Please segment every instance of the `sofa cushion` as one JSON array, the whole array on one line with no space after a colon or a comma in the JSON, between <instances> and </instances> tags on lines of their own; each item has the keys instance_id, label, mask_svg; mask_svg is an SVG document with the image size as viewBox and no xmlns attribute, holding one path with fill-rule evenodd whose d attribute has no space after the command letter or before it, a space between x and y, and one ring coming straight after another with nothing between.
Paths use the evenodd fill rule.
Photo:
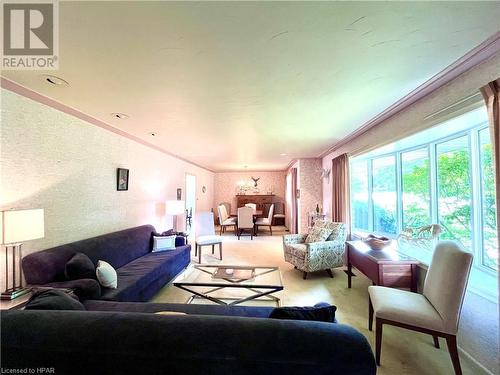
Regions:
<instances>
[{"instance_id":1,"label":"sofa cushion","mask_svg":"<svg viewBox=\"0 0 500 375\"><path fill-rule=\"evenodd\" d=\"M308 307L283 307L275 308L272 312L269 317L277 319L306 320L315 321L331 322L335 322L335 318L336 306L325 304L327 305L323 305L318 306Z\"/></svg>"},{"instance_id":2,"label":"sofa cushion","mask_svg":"<svg viewBox=\"0 0 500 375\"><path fill-rule=\"evenodd\" d=\"M324 242L329 236L332 232L333 231L329 228L315 225L311 230L305 240L305 243Z\"/></svg>"},{"instance_id":3,"label":"sofa cushion","mask_svg":"<svg viewBox=\"0 0 500 375\"><path fill-rule=\"evenodd\" d=\"M45 287L62 288L69 288L73 290L76 295L80 300L95 299L100 298L101 294L101 289L100 285L98 281L94 279L80 279L76 280L71 280L44 284Z\"/></svg>"},{"instance_id":4,"label":"sofa cushion","mask_svg":"<svg viewBox=\"0 0 500 375\"><path fill-rule=\"evenodd\" d=\"M97 279L102 286L106 288L117 289L117 273L115 269L108 263L104 261L100 260L98 263L96 270Z\"/></svg>"},{"instance_id":5,"label":"sofa cushion","mask_svg":"<svg viewBox=\"0 0 500 375\"><path fill-rule=\"evenodd\" d=\"M169 250L173 250L177 247L175 245L176 239L176 235L171 235L173 236L153 236L153 246L152 250L153 252Z\"/></svg>"},{"instance_id":6,"label":"sofa cushion","mask_svg":"<svg viewBox=\"0 0 500 375\"><path fill-rule=\"evenodd\" d=\"M178 255L183 252L190 252L190 246L183 246L170 251L158 252L152 252L127 264L121 268L117 269L118 285L117 289L104 289L101 298L106 300L131 301L137 301L137 294L156 280L166 276L172 278L186 266L183 256Z\"/></svg>"},{"instance_id":7,"label":"sofa cushion","mask_svg":"<svg viewBox=\"0 0 500 375\"><path fill-rule=\"evenodd\" d=\"M82 253L77 253L66 263L65 270L65 275L67 280L88 279L96 279L96 268L94 264L86 254Z\"/></svg>"},{"instance_id":8,"label":"sofa cushion","mask_svg":"<svg viewBox=\"0 0 500 375\"><path fill-rule=\"evenodd\" d=\"M269 306L239 306L196 304L174 303L151 303L129 302L106 301L100 300L88 300L83 302L87 310L92 311L136 312L147 313L154 313L160 311L168 311L183 312L187 314L206 315L217 315L262 318L268 318L274 308Z\"/></svg>"},{"instance_id":9,"label":"sofa cushion","mask_svg":"<svg viewBox=\"0 0 500 375\"><path fill-rule=\"evenodd\" d=\"M54 289L48 289L35 292L28 302L25 307L26 310L85 310L83 304L66 292L62 290Z\"/></svg>"},{"instance_id":10,"label":"sofa cushion","mask_svg":"<svg viewBox=\"0 0 500 375\"><path fill-rule=\"evenodd\" d=\"M335 240L339 236L340 232L345 233L345 224L340 222L323 221L319 221L314 225L321 228L331 229L331 232L326 241L330 241ZM342 239L345 240L345 238Z\"/></svg>"}]
</instances>

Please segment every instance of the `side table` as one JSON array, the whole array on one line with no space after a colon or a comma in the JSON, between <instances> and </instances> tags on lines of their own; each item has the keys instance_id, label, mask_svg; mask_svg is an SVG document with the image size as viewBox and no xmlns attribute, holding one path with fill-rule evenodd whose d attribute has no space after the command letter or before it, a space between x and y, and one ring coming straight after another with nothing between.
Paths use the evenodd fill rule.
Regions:
<instances>
[{"instance_id":1,"label":"side table","mask_svg":"<svg viewBox=\"0 0 500 375\"><path fill-rule=\"evenodd\" d=\"M418 272L418 260L405 255L397 251L397 247L394 244L381 250L374 250L363 241L347 241L347 271L345 271L348 276L348 288L351 288L351 278L356 275L352 271L353 266L365 275L376 285L399 288L408 288L413 292L417 292Z\"/></svg>"},{"instance_id":2,"label":"side table","mask_svg":"<svg viewBox=\"0 0 500 375\"><path fill-rule=\"evenodd\" d=\"M17 298L10 300L0 300L0 310L10 310L23 309L26 304L31 297L32 294L33 293L29 292Z\"/></svg>"}]
</instances>

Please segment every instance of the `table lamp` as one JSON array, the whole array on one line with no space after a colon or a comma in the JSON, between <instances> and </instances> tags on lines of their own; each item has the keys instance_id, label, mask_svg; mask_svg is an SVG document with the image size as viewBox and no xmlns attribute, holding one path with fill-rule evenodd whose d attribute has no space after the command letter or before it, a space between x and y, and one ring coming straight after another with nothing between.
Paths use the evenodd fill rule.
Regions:
<instances>
[{"instance_id":1,"label":"table lamp","mask_svg":"<svg viewBox=\"0 0 500 375\"><path fill-rule=\"evenodd\" d=\"M27 209L25 210L16 210L0 211L0 244L5 247L5 281L6 289L1 295L1 299L14 299L28 292L30 290L23 287L21 263L22 253L22 242L36 239L44 237L44 209ZM11 268L9 271L9 251L11 254Z\"/></svg>"},{"instance_id":2,"label":"table lamp","mask_svg":"<svg viewBox=\"0 0 500 375\"><path fill-rule=\"evenodd\" d=\"M177 221L177 216L184 213L185 207L185 202L182 200L167 200L166 203L165 210L167 215L172 215L173 217L173 227L174 231L178 232Z\"/></svg>"}]
</instances>

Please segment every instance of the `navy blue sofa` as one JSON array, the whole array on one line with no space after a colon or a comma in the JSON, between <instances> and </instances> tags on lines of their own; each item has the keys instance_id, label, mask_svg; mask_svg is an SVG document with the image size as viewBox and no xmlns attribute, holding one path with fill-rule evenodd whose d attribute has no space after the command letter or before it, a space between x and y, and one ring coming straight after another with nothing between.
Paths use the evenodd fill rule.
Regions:
<instances>
[{"instance_id":1,"label":"navy blue sofa","mask_svg":"<svg viewBox=\"0 0 500 375\"><path fill-rule=\"evenodd\" d=\"M254 374L312 374L373 375L377 371L372 351L365 337L354 328L341 324L310 321L267 319L273 308L263 307L142 303L124 303L104 301L84 301L87 311L53 311L33 310L1 312L1 351L3 368L54 368L56 374L189 374L229 374L233 375ZM181 311L189 315L157 315L151 313L158 311Z\"/></svg>"},{"instance_id":2,"label":"navy blue sofa","mask_svg":"<svg viewBox=\"0 0 500 375\"><path fill-rule=\"evenodd\" d=\"M111 233L71 243L30 254L22 258L22 266L26 281L30 285L76 289L75 293L83 300L88 299L97 299L121 301L147 301L160 289L190 264L191 246L184 243L184 237L177 237L175 250L152 253L152 234L156 229L150 225L141 226ZM100 260L106 261L116 269L118 277L118 289L101 288L96 279L65 280L65 264L77 253L85 253L95 265Z\"/></svg>"}]
</instances>

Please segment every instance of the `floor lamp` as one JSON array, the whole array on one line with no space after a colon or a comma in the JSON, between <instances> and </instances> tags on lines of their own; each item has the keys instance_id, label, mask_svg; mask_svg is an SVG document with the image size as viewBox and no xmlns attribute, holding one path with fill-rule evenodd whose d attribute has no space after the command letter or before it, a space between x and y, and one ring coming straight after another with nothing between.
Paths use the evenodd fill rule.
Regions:
<instances>
[{"instance_id":1,"label":"floor lamp","mask_svg":"<svg viewBox=\"0 0 500 375\"><path fill-rule=\"evenodd\" d=\"M178 232L177 220L177 216L184 213L185 211L185 202L182 200L167 200L165 206L166 210L165 210L167 215L172 215L173 217L173 227L174 231Z\"/></svg>"},{"instance_id":2,"label":"floor lamp","mask_svg":"<svg viewBox=\"0 0 500 375\"><path fill-rule=\"evenodd\" d=\"M5 249L5 290L1 295L1 299L5 299L10 300L18 297L26 293L30 290L23 287L21 263L22 255L22 242L36 239L44 237L44 209L28 209L26 210L16 210L0 211L0 243ZM10 256L11 265L9 268L9 252Z\"/></svg>"}]
</instances>

